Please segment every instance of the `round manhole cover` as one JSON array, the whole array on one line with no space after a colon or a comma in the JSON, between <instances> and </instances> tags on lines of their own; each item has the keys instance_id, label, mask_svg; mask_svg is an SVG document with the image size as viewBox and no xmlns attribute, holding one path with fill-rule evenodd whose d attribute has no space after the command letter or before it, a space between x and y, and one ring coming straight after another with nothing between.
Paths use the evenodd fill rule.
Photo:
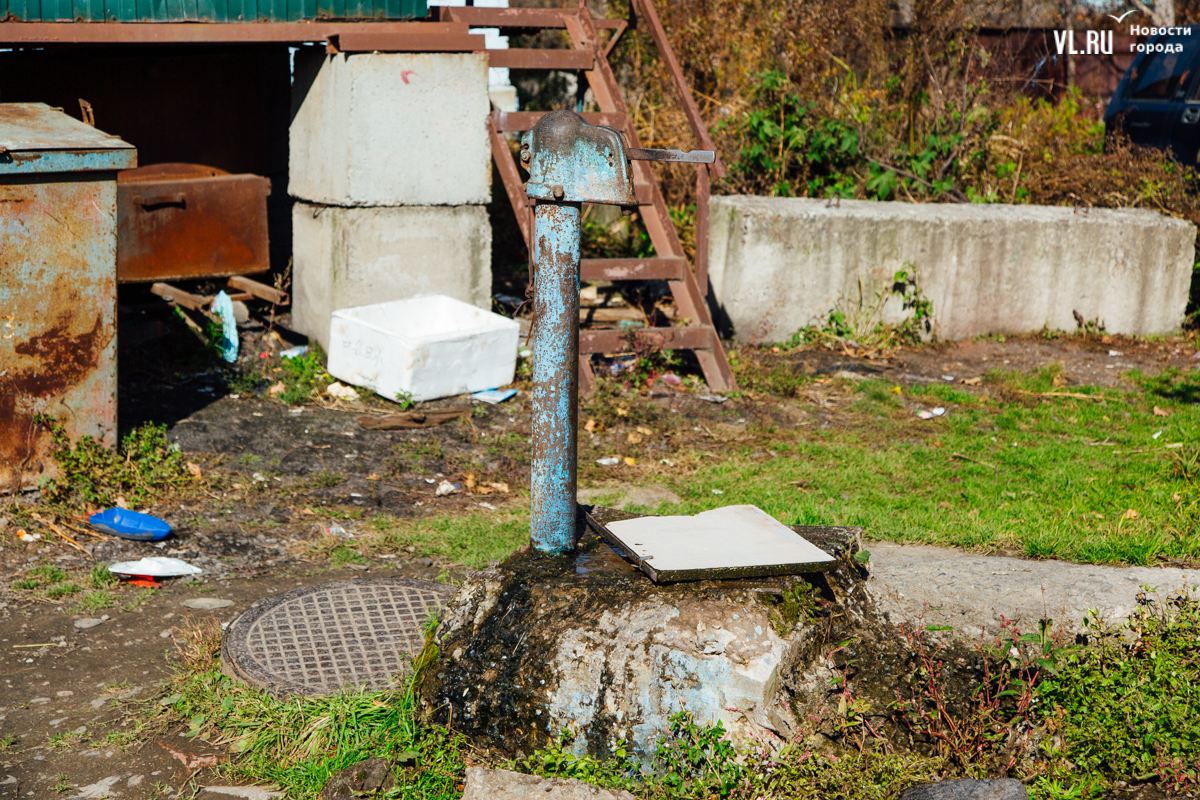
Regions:
<instances>
[{"instance_id":1,"label":"round manhole cover","mask_svg":"<svg viewBox=\"0 0 1200 800\"><path fill-rule=\"evenodd\" d=\"M454 588L438 583L400 578L382 578L345 581L297 589L278 596L261 599L229 626L222 640L221 657L225 672L276 695L328 695L348 686L376 689L385 687L402 670L405 656L417 656L424 644L423 622L442 607L454 593Z\"/></svg>"}]
</instances>

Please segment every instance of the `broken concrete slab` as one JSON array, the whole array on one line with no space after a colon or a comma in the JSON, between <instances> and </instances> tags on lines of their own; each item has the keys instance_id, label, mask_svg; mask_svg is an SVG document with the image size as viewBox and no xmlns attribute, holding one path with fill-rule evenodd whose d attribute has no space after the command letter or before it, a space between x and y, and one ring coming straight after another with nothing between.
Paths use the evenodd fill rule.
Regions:
<instances>
[{"instance_id":1,"label":"broken concrete slab","mask_svg":"<svg viewBox=\"0 0 1200 800\"><path fill-rule=\"evenodd\" d=\"M228 607L233 605L233 601L229 600L213 598L191 598L186 600L182 601L181 605L188 608L200 610L214 610Z\"/></svg>"},{"instance_id":2,"label":"broken concrete slab","mask_svg":"<svg viewBox=\"0 0 1200 800\"><path fill-rule=\"evenodd\" d=\"M986 631L993 634L1000 630L1002 615L1026 631L1034 630L1045 615L1070 633L1079 632L1085 615L1094 608L1106 622L1124 622L1135 607L1141 586L1151 586L1165 593L1200 585L1200 571L1163 567L1118 567L986 556L950 548L873 542L868 544L871 576L867 584L882 610L896 621L953 627L952 637L975 641Z\"/></svg>"},{"instance_id":3,"label":"broken concrete slab","mask_svg":"<svg viewBox=\"0 0 1200 800\"><path fill-rule=\"evenodd\" d=\"M638 800L627 791L606 790L575 779L545 778L499 769L488 769L470 766L466 771L466 782L463 800L527 800L531 798L543 798L547 800Z\"/></svg>"},{"instance_id":4,"label":"broken concrete slab","mask_svg":"<svg viewBox=\"0 0 1200 800\"><path fill-rule=\"evenodd\" d=\"M321 800L354 800L388 792L396 784L391 762L387 758L375 757L350 765L329 779L321 793Z\"/></svg>"}]
</instances>

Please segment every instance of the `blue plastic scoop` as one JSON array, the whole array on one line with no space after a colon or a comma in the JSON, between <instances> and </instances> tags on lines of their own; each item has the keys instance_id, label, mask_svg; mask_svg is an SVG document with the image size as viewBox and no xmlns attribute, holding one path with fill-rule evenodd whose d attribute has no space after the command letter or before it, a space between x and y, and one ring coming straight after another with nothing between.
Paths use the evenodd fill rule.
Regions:
<instances>
[{"instance_id":1,"label":"blue plastic scoop","mask_svg":"<svg viewBox=\"0 0 1200 800\"><path fill-rule=\"evenodd\" d=\"M171 531L170 524L154 516L120 508L112 508L89 516L89 523L98 530L122 538L141 541L156 541L165 538Z\"/></svg>"}]
</instances>

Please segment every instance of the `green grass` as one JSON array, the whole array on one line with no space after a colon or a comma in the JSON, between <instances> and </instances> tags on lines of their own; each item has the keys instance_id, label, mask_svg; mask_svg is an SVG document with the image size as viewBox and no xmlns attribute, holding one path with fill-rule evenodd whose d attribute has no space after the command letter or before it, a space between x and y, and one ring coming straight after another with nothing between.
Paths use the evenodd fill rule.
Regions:
<instances>
[{"instance_id":1,"label":"green grass","mask_svg":"<svg viewBox=\"0 0 1200 800\"><path fill-rule=\"evenodd\" d=\"M47 585L65 581L68 577L68 573L57 567L50 565L44 565L28 570L27 575L32 578L36 579L43 585Z\"/></svg>"},{"instance_id":2,"label":"green grass","mask_svg":"<svg viewBox=\"0 0 1200 800\"><path fill-rule=\"evenodd\" d=\"M438 555L475 569L484 567L490 560L506 558L529 538L529 509L525 498L517 498L495 511L482 511L464 515L444 515L425 520L410 521L381 516L372 519L372 526L378 534L370 544L386 551L398 551L413 547L418 555Z\"/></svg>"},{"instance_id":3,"label":"green grass","mask_svg":"<svg viewBox=\"0 0 1200 800\"><path fill-rule=\"evenodd\" d=\"M330 697L278 700L222 674L218 656L220 633L217 624L185 632L183 660L161 695L129 706L125 741L158 734L185 722L189 734L225 746L232 755L224 774L239 781L277 785L295 800L315 799L331 775L365 758L381 756L397 762L395 797L446 800L458 799L467 758L534 774L579 779L607 788L624 789L645 800L844 799L886 800L912 784L954 777L1010 776L1023 780L1035 800L1100 797L1117 782L1156 782L1159 789L1181 796L1196 796L1200 779L1200 601L1184 595L1160 599L1147 595L1129 623L1116 630L1092 627L1090 646L1056 644L1046 631L1004 641L977 654L991 663L991 681L1008 674L1010 692L989 683L991 700L940 706L929 730L976 729L978 736L932 751L884 748L866 737L844 741L838 754L813 749L802 733L773 755L754 746L738 751L719 726L700 725L687 714L677 714L647 761L635 761L624 748L605 760L572 753L570 736L514 762L473 747L462 735L421 720L411 673L388 691L348 691ZM915 686L948 686L942 653L926 644L929 668L913 671ZM1038 758L1014 758L1013 742L1040 741ZM431 641L416 663L436 669L437 651ZM879 712L905 718L901 704ZM65 746L69 735L59 734L50 747ZM1028 651L1013 657L1016 646Z\"/></svg>"},{"instance_id":4,"label":"green grass","mask_svg":"<svg viewBox=\"0 0 1200 800\"><path fill-rule=\"evenodd\" d=\"M190 639L191 644L164 698L156 698L131 710L130 722L150 731L181 721L188 722L190 736L204 736L227 747L236 756L227 768L229 776L253 783L273 783L286 791L289 798L315 798L332 775L365 758L384 757L399 762L398 784L400 797L458 799L468 746L462 735L419 721L411 678L403 681L392 691L349 691L327 697L294 697L282 702L223 675L218 658L220 630L213 626Z\"/></svg>"},{"instance_id":5,"label":"green grass","mask_svg":"<svg viewBox=\"0 0 1200 800\"><path fill-rule=\"evenodd\" d=\"M107 609L116 607L118 602L116 597L111 592L102 590L94 590L84 593L79 599L78 604L81 609L91 611Z\"/></svg>"},{"instance_id":6,"label":"green grass","mask_svg":"<svg viewBox=\"0 0 1200 800\"><path fill-rule=\"evenodd\" d=\"M1136 393L1072 389L1104 398L1100 401L1021 395L1010 401L974 395L953 387L935 385L897 395L887 383L868 381L855 388L852 413L846 427L778 432L722 456L710 455L699 470L681 482L682 513L692 514L724 505L753 503L789 524L863 525L870 539L958 546L973 549L1007 548L1029 556L1102 563L1150 564L1166 560L1200 560L1200 491L1177 465L1181 453L1190 453L1200 427L1200 407ZM915 415L915 406L947 408L945 416L924 422ZM1019 382L1010 376L992 376L998 391L1015 391L1010 384ZM1042 374L1022 383L1034 391L1050 391ZM779 455L771 459L751 458L765 443ZM1171 416L1154 416L1153 405L1161 405Z\"/></svg>"},{"instance_id":7,"label":"green grass","mask_svg":"<svg viewBox=\"0 0 1200 800\"><path fill-rule=\"evenodd\" d=\"M61 582L52 585L46 589L45 594L48 598L56 599L70 595L81 591L81 588L72 582Z\"/></svg>"},{"instance_id":8,"label":"green grass","mask_svg":"<svg viewBox=\"0 0 1200 800\"><path fill-rule=\"evenodd\" d=\"M137 611L157 594L157 589L153 588L146 588L139 591L130 599L122 605L123 610L132 612Z\"/></svg>"},{"instance_id":9,"label":"green grass","mask_svg":"<svg viewBox=\"0 0 1200 800\"><path fill-rule=\"evenodd\" d=\"M1165 374L1152 381L1131 372L1132 390L1056 386L1062 369L1053 365L1030 375L992 371L986 378L986 395L945 383L903 388L880 380L827 382L820 389L834 398L838 410L829 426L776 427L768 423L748 426L749 439L694 454L695 472L669 471L652 479L669 484L684 500L672 513L691 514L730 504L755 504L788 524L863 525L868 539L940 545L1091 563L1200 563L1200 405L1190 402L1191 374ZM373 525L380 534L367 544L393 550L413 547L423 555L437 555L474 568L506 556L528 539L527 501L515 498L499 511L440 516L418 520L377 517ZM593 408L634 409L638 398L626 399L610 390ZM945 416L921 421L917 410L945 407ZM608 424L633 424L613 411ZM646 480L634 470L624 480Z\"/></svg>"},{"instance_id":10,"label":"green grass","mask_svg":"<svg viewBox=\"0 0 1200 800\"><path fill-rule=\"evenodd\" d=\"M96 564L92 569L89 575L88 584L94 589L108 589L117 586L120 581L118 577L110 571L107 565L103 564Z\"/></svg>"}]
</instances>

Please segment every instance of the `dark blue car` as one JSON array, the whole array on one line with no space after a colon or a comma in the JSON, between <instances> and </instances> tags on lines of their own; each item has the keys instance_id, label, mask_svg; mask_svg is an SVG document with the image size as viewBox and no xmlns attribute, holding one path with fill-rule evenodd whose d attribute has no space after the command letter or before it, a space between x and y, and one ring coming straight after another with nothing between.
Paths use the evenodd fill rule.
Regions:
<instances>
[{"instance_id":1,"label":"dark blue car","mask_svg":"<svg viewBox=\"0 0 1200 800\"><path fill-rule=\"evenodd\" d=\"M1106 131L1124 130L1133 143L1170 151L1177 160L1188 165L1197 164L1200 153L1200 82L1197 75L1200 70L1200 26L1179 26L1169 35L1159 35L1146 42L1117 87L1105 113Z\"/></svg>"}]
</instances>

